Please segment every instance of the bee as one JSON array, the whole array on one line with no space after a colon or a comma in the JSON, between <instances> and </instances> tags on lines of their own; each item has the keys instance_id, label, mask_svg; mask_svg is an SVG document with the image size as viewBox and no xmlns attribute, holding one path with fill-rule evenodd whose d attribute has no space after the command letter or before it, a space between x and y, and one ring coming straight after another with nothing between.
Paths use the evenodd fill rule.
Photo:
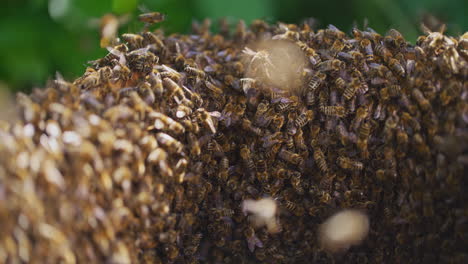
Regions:
<instances>
[{"instance_id":1,"label":"bee","mask_svg":"<svg viewBox=\"0 0 468 264\"><path fill-rule=\"evenodd\" d=\"M308 91L314 92L323 82L326 78L327 75L324 73L319 71L314 74L308 84Z\"/></svg>"},{"instance_id":2,"label":"bee","mask_svg":"<svg viewBox=\"0 0 468 264\"><path fill-rule=\"evenodd\" d=\"M267 168L267 164L265 160L263 159L259 159L256 164L257 178L260 182L267 182L268 178Z\"/></svg>"},{"instance_id":3,"label":"bee","mask_svg":"<svg viewBox=\"0 0 468 264\"><path fill-rule=\"evenodd\" d=\"M361 123L360 128L359 126L358 136L360 140L367 140L369 137L372 127L370 122L364 121L366 122Z\"/></svg>"},{"instance_id":4,"label":"bee","mask_svg":"<svg viewBox=\"0 0 468 264\"><path fill-rule=\"evenodd\" d=\"M363 52L367 55L365 57L367 62L372 62L375 60L373 50L371 45L371 41L368 39L362 39L359 43L360 47L365 51Z\"/></svg>"},{"instance_id":5,"label":"bee","mask_svg":"<svg viewBox=\"0 0 468 264\"><path fill-rule=\"evenodd\" d=\"M343 90L346 86L346 81L341 77L337 77L334 82L335 85L338 90Z\"/></svg>"},{"instance_id":6,"label":"bee","mask_svg":"<svg viewBox=\"0 0 468 264\"><path fill-rule=\"evenodd\" d=\"M147 161L151 164L158 164L159 167L162 173L167 176L171 177L173 176L173 172L169 165L167 161L168 157L168 156L167 152L163 149L161 148L157 148L151 152L148 156Z\"/></svg>"},{"instance_id":7,"label":"bee","mask_svg":"<svg viewBox=\"0 0 468 264\"><path fill-rule=\"evenodd\" d=\"M197 69L199 68L192 67L188 65L187 64L184 68L184 71L192 75L203 79L206 78L206 75L204 71Z\"/></svg>"},{"instance_id":8,"label":"bee","mask_svg":"<svg viewBox=\"0 0 468 264\"><path fill-rule=\"evenodd\" d=\"M313 155L315 162L320 170L321 171L324 173L328 172L328 166L326 161L325 156L321 149L317 147L316 146Z\"/></svg>"},{"instance_id":9,"label":"bee","mask_svg":"<svg viewBox=\"0 0 468 264\"><path fill-rule=\"evenodd\" d=\"M277 105L276 103L276 110L281 113L288 111L294 108L298 105L298 97L296 96L290 96L292 97L282 99Z\"/></svg>"},{"instance_id":10,"label":"bee","mask_svg":"<svg viewBox=\"0 0 468 264\"><path fill-rule=\"evenodd\" d=\"M312 64L315 65L320 64L318 63L322 62L321 57L317 54L315 50L305 43L301 41L297 41L296 43L299 47L306 55L309 59Z\"/></svg>"},{"instance_id":11,"label":"bee","mask_svg":"<svg viewBox=\"0 0 468 264\"><path fill-rule=\"evenodd\" d=\"M304 193L304 188L302 187L302 183L301 174L297 172L297 174L295 171L294 175L290 176L290 181L293 188L299 195L303 195ZM296 216L302 216L304 212L304 211L302 207L296 207L294 211L295 214L298 213L300 214ZM299 210L297 209L300 208Z\"/></svg>"},{"instance_id":12,"label":"bee","mask_svg":"<svg viewBox=\"0 0 468 264\"><path fill-rule=\"evenodd\" d=\"M343 40L344 39L336 39L333 43L331 47L330 48L330 52L331 56L336 57L336 55L340 52L345 48L345 44Z\"/></svg>"},{"instance_id":13,"label":"bee","mask_svg":"<svg viewBox=\"0 0 468 264\"><path fill-rule=\"evenodd\" d=\"M245 165L250 171L254 171L256 167L254 162L251 156L251 152L249 148L245 144L240 146L240 155Z\"/></svg>"},{"instance_id":14,"label":"bee","mask_svg":"<svg viewBox=\"0 0 468 264\"><path fill-rule=\"evenodd\" d=\"M361 162L357 161L355 161L347 157L340 156L337 160L337 163L341 168L351 170L355 170L359 171L363 169L363 165Z\"/></svg>"},{"instance_id":15,"label":"bee","mask_svg":"<svg viewBox=\"0 0 468 264\"><path fill-rule=\"evenodd\" d=\"M165 14L158 12L150 12L148 13L141 14L138 16L138 20L141 22L143 22L149 24L154 24L162 22L165 20L166 16Z\"/></svg>"},{"instance_id":16,"label":"bee","mask_svg":"<svg viewBox=\"0 0 468 264\"><path fill-rule=\"evenodd\" d=\"M255 247L263 248L263 243L258 238L255 234L255 230L250 226L249 225L246 229L245 227L243 234L245 237L246 238L249 250L252 252L255 250Z\"/></svg>"},{"instance_id":17,"label":"bee","mask_svg":"<svg viewBox=\"0 0 468 264\"><path fill-rule=\"evenodd\" d=\"M245 118L243 119L242 120L242 127L243 129L251 132L258 136L261 136L263 134L263 130L261 128L253 126L250 120L249 120Z\"/></svg>"},{"instance_id":18,"label":"bee","mask_svg":"<svg viewBox=\"0 0 468 264\"><path fill-rule=\"evenodd\" d=\"M399 61L393 58L390 58L388 64L389 68L393 70L398 76L403 77L405 76L405 70L403 66L401 65Z\"/></svg>"},{"instance_id":19,"label":"bee","mask_svg":"<svg viewBox=\"0 0 468 264\"><path fill-rule=\"evenodd\" d=\"M390 29L386 36L385 35L384 42L387 44L391 46L393 46L401 48L405 45L406 45L406 42L402 34L395 29Z\"/></svg>"},{"instance_id":20,"label":"bee","mask_svg":"<svg viewBox=\"0 0 468 264\"><path fill-rule=\"evenodd\" d=\"M297 128L301 128L305 126L309 121L313 120L314 114L315 113L311 110L307 110L307 111L301 113L294 121L294 123Z\"/></svg>"},{"instance_id":21,"label":"bee","mask_svg":"<svg viewBox=\"0 0 468 264\"><path fill-rule=\"evenodd\" d=\"M308 149L303 136L303 132L302 129L299 129L297 133L293 136L294 139L294 143L297 149L302 150L306 150Z\"/></svg>"},{"instance_id":22,"label":"bee","mask_svg":"<svg viewBox=\"0 0 468 264\"><path fill-rule=\"evenodd\" d=\"M294 213L298 207L297 203L290 201L285 201L284 204L285 207L290 211Z\"/></svg>"},{"instance_id":23,"label":"bee","mask_svg":"<svg viewBox=\"0 0 468 264\"><path fill-rule=\"evenodd\" d=\"M295 153L292 152L283 148L283 149L280 150L278 154L279 158L294 165L299 165L303 163L303 159L302 158L299 154Z\"/></svg>"},{"instance_id":24,"label":"bee","mask_svg":"<svg viewBox=\"0 0 468 264\"><path fill-rule=\"evenodd\" d=\"M178 122L167 116L161 113L157 112L153 112L149 114L151 118L155 119L154 124L154 128L160 130L164 129L168 131L171 131L177 134L181 134L185 132L185 128Z\"/></svg>"},{"instance_id":25,"label":"bee","mask_svg":"<svg viewBox=\"0 0 468 264\"><path fill-rule=\"evenodd\" d=\"M240 81L242 88L245 94L247 94L250 89L254 89L255 88L256 80L252 78L241 78Z\"/></svg>"},{"instance_id":26,"label":"bee","mask_svg":"<svg viewBox=\"0 0 468 264\"><path fill-rule=\"evenodd\" d=\"M142 34L144 47L145 46L149 46L154 45L154 48L151 48L152 51L155 52L159 49L159 53L157 54L163 54L163 52L166 48L164 42L161 40L162 39L152 32L147 31Z\"/></svg>"},{"instance_id":27,"label":"bee","mask_svg":"<svg viewBox=\"0 0 468 264\"><path fill-rule=\"evenodd\" d=\"M391 58L392 58L392 54L384 45L380 44L376 44L375 47L375 52L378 56L382 57L384 62L388 63Z\"/></svg>"},{"instance_id":28,"label":"bee","mask_svg":"<svg viewBox=\"0 0 468 264\"><path fill-rule=\"evenodd\" d=\"M331 71L339 71L344 65L344 63L337 59L334 59L330 60L324 61L318 64L317 66L319 70L324 72Z\"/></svg>"},{"instance_id":29,"label":"bee","mask_svg":"<svg viewBox=\"0 0 468 264\"><path fill-rule=\"evenodd\" d=\"M346 35L346 34L333 25L330 24L324 31L325 36L332 39L344 39Z\"/></svg>"},{"instance_id":30,"label":"bee","mask_svg":"<svg viewBox=\"0 0 468 264\"><path fill-rule=\"evenodd\" d=\"M171 136L165 133L161 132L160 132L156 134L156 138L159 144L167 149L172 153L181 153L183 149L183 144L179 141L175 139Z\"/></svg>"},{"instance_id":31,"label":"bee","mask_svg":"<svg viewBox=\"0 0 468 264\"><path fill-rule=\"evenodd\" d=\"M355 95L357 90L360 88L361 84L360 80L356 78L353 78L351 82L346 88L343 93L343 97L347 100L348 100L352 99Z\"/></svg>"},{"instance_id":32,"label":"bee","mask_svg":"<svg viewBox=\"0 0 468 264\"><path fill-rule=\"evenodd\" d=\"M322 110L323 113L328 116L345 117L346 115L346 109L342 106L324 106Z\"/></svg>"},{"instance_id":33,"label":"bee","mask_svg":"<svg viewBox=\"0 0 468 264\"><path fill-rule=\"evenodd\" d=\"M143 48L143 42L144 38L141 35L137 34L126 33L121 36L124 41L127 42L128 45L131 50L135 50Z\"/></svg>"},{"instance_id":34,"label":"bee","mask_svg":"<svg viewBox=\"0 0 468 264\"><path fill-rule=\"evenodd\" d=\"M314 92L310 91L307 91L306 94L306 99L305 97L306 103L307 106L311 106L315 104L315 96Z\"/></svg>"},{"instance_id":35,"label":"bee","mask_svg":"<svg viewBox=\"0 0 468 264\"><path fill-rule=\"evenodd\" d=\"M399 97L401 94L401 89L400 85L394 84L387 87L388 88L388 92L390 97L395 98Z\"/></svg>"},{"instance_id":36,"label":"bee","mask_svg":"<svg viewBox=\"0 0 468 264\"><path fill-rule=\"evenodd\" d=\"M431 107L429 100L426 99L422 93L418 88L414 88L412 91L412 95L414 99L415 99L422 110L427 112L428 111L432 108Z\"/></svg>"},{"instance_id":37,"label":"bee","mask_svg":"<svg viewBox=\"0 0 468 264\"><path fill-rule=\"evenodd\" d=\"M100 33L101 37L100 42L100 47L103 48L114 46L117 42L117 38L116 37L118 32L118 28L120 23L118 18L115 16L111 14L105 14L100 20Z\"/></svg>"},{"instance_id":38,"label":"bee","mask_svg":"<svg viewBox=\"0 0 468 264\"><path fill-rule=\"evenodd\" d=\"M155 103L156 99L155 95L152 89L151 90L151 85L147 82L142 82L138 87L138 94L142 97L143 101L145 101L147 105L151 106Z\"/></svg>"}]
</instances>

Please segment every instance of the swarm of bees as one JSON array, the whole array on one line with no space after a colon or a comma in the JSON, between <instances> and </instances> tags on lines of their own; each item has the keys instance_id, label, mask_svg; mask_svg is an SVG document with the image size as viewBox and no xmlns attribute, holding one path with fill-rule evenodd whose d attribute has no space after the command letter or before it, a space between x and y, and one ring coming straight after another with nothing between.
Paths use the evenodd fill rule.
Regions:
<instances>
[{"instance_id":1,"label":"swarm of bees","mask_svg":"<svg viewBox=\"0 0 468 264\"><path fill-rule=\"evenodd\" d=\"M83 75L71 83L59 78L29 94L17 93L16 102L19 119L0 123L0 263L326 263L341 260L323 247L318 234L321 223L341 209L355 209L369 216L368 237L358 246L352 246L344 254L347 263L468 263L468 199L466 169L468 162L468 39L466 34L458 38L428 31L411 46L396 29L382 35L369 28L353 29L350 36L333 26L317 30L308 25L273 25L257 20L248 29L241 20L232 33L226 21L221 21L219 34L210 33L210 20L193 24L193 33L166 35L160 30L149 31L147 25L141 33L121 35L105 57L91 62ZM300 89L289 90L244 75L247 68L261 67L256 50L247 50L255 62L242 62L247 45L262 40L289 42L303 51L307 61L300 73ZM274 232L269 232L267 224L255 224L255 214L274 217ZM266 213L256 206L254 215L250 203L263 199L273 202ZM141 21L151 24L164 18L156 13L140 16ZM268 62L268 52L263 52L262 59Z\"/></svg>"}]
</instances>

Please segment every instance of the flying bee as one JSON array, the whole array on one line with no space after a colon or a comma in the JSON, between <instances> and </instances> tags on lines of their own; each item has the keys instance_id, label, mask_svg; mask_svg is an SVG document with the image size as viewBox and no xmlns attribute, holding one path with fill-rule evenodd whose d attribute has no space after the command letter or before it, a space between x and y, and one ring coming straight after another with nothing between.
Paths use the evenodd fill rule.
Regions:
<instances>
[{"instance_id":1,"label":"flying bee","mask_svg":"<svg viewBox=\"0 0 468 264\"><path fill-rule=\"evenodd\" d=\"M313 154L313 159L314 157L315 162L320 170L321 171L324 173L328 172L328 166L324 154L320 148L316 147Z\"/></svg>"},{"instance_id":2,"label":"flying bee","mask_svg":"<svg viewBox=\"0 0 468 264\"><path fill-rule=\"evenodd\" d=\"M418 88L414 88L412 91L412 95L413 97L417 102L420 107L423 111L427 111L431 109L431 106L429 100L426 99L422 93Z\"/></svg>"},{"instance_id":3,"label":"flying bee","mask_svg":"<svg viewBox=\"0 0 468 264\"><path fill-rule=\"evenodd\" d=\"M346 88L343 93L343 97L347 100L348 100L352 99L355 95L357 91L360 87L361 85L361 81L357 78L353 78L351 82Z\"/></svg>"},{"instance_id":4,"label":"flying bee","mask_svg":"<svg viewBox=\"0 0 468 264\"><path fill-rule=\"evenodd\" d=\"M326 78L327 75L324 73L319 71L314 74L309 82L308 87L308 91L314 92L322 83Z\"/></svg>"},{"instance_id":5,"label":"flying bee","mask_svg":"<svg viewBox=\"0 0 468 264\"><path fill-rule=\"evenodd\" d=\"M302 157L298 154L282 148L278 154L279 158L283 159L285 161L290 163L294 165L299 165L303 163L303 161Z\"/></svg>"},{"instance_id":6,"label":"flying bee","mask_svg":"<svg viewBox=\"0 0 468 264\"><path fill-rule=\"evenodd\" d=\"M399 61L393 58L391 58L388 63L389 68L393 70L395 73L401 77L404 77L405 75L405 70L403 66L401 65Z\"/></svg>"},{"instance_id":7,"label":"flying bee","mask_svg":"<svg viewBox=\"0 0 468 264\"><path fill-rule=\"evenodd\" d=\"M346 109L342 106L325 106L322 111L325 115L330 116L341 117L345 117L346 115Z\"/></svg>"},{"instance_id":8,"label":"flying bee","mask_svg":"<svg viewBox=\"0 0 468 264\"><path fill-rule=\"evenodd\" d=\"M119 23L119 19L115 16L112 14L105 14L100 20L100 32L101 36L100 43L101 48L104 48L112 46L118 43L116 38L118 31Z\"/></svg>"},{"instance_id":9,"label":"flying bee","mask_svg":"<svg viewBox=\"0 0 468 264\"><path fill-rule=\"evenodd\" d=\"M327 60L320 63L317 66L320 71L339 71L344 65L344 63L337 59L333 59L331 60Z\"/></svg>"},{"instance_id":10,"label":"flying bee","mask_svg":"<svg viewBox=\"0 0 468 264\"><path fill-rule=\"evenodd\" d=\"M148 13L141 14L138 16L138 20L141 22L147 23L150 24L154 24L162 22L165 20L166 16L165 14L158 12L150 12Z\"/></svg>"},{"instance_id":11,"label":"flying bee","mask_svg":"<svg viewBox=\"0 0 468 264\"><path fill-rule=\"evenodd\" d=\"M363 169L363 165L362 163L351 159L347 157L341 156L339 158L338 156L337 162L340 167L344 169L353 170L357 170L359 171Z\"/></svg>"},{"instance_id":12,"label":"flying bee","mask_svg":"<svg viewBox=\"0 0 468 264\"><path fill-rule=\"evenodd\" d=\"M302 112L294 121L294 125L295 123L296 128L301 128L305 126L308 122L312 120L314 116L314 112L312 110L308 110L304 112Z\"/></svg>"}]
</instances>

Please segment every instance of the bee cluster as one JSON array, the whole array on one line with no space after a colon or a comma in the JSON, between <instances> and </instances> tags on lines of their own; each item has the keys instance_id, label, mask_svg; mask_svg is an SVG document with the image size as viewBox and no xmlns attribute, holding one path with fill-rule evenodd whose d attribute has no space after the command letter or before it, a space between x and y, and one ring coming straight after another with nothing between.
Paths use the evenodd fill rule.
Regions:
<instances>
[{"instance_id":1,"label":"bee cluster","mask_svg":"<svg viewBox=\"0 0 468 264\"><path fill-rule=\"evenodd\" d=\"M369 236L360 246L351 248L344 256L351 263L447 262L460 263L468 261L468 183L465 170L468 163L468 63L468 34L455 38L428 31L412 46L395 29L382 36L371 29L353 29L351 37L334 27L314 31L309 25L272 25L256 20L248 29L241 20L232 33L226 21L221 21L219 34L211 34L209 21L193 26L193 34L165 36L161 30L122 35L121 42L109 48L109 54L91 63L83 76L70 83L58 78L30 95L18 94L16 99L20 118L14 122L0 122L0 263L67 263L328 263L339 259L323 249L318 241L319 224L343 207L366 211L370 222ZM246 49L246 45L263 40L292 43L302 50L307 60L291 90L244 74L247 68L270 64L268 50ZM276 212L275 231L255 225L241 204L270 196L268 214Z\"/></svg>"}]
</instances>

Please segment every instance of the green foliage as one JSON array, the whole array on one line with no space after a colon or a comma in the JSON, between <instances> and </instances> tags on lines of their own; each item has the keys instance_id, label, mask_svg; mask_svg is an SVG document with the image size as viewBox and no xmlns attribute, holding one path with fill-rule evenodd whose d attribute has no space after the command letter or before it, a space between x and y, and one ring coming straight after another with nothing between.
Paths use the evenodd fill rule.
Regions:
<instances>
[{"instance_id":1,"label":"green foliage","mask_svg":"<svg viewBox=\"0 0 468 264\"><path fill-rule=\"evenodd\" d=\"M121 33L129 31L137 31L142 27L142 23L136 21L136 17L140 10L156 10L167 14L167 20L160 25L167 33L176 32L185 33L189 31L192 20L201 20L208 17L214 19L225 17L233 24L239 19L243 19L247 22L260 18L272 23L279 21L290 23L298 23L305 18L312 17L316 18L321 28L333 24L348 32L355 25L362 26L366 18L371 27L380 33L384 33L390 28L397 28L412 42L420 33L418 25L425 14L430 14L448 24L449 34L460 34L467 30L468 24L465 12L468 8L468 1L450 0L443 1L433 0L418 0L414 1L396 0L245 0L230 1L208 0L28 0L4 0L0 12L0 74L0 78L16 90L24 90L36 86L41 86L58 71L68 79L72 79L83 73L87 61L106 55L106 50L99 47L99 18L108 12L119 15L132 14L131 20L120 28ZM212 27L216 30L216 22Z\"/></svg>"}]
</instances>

